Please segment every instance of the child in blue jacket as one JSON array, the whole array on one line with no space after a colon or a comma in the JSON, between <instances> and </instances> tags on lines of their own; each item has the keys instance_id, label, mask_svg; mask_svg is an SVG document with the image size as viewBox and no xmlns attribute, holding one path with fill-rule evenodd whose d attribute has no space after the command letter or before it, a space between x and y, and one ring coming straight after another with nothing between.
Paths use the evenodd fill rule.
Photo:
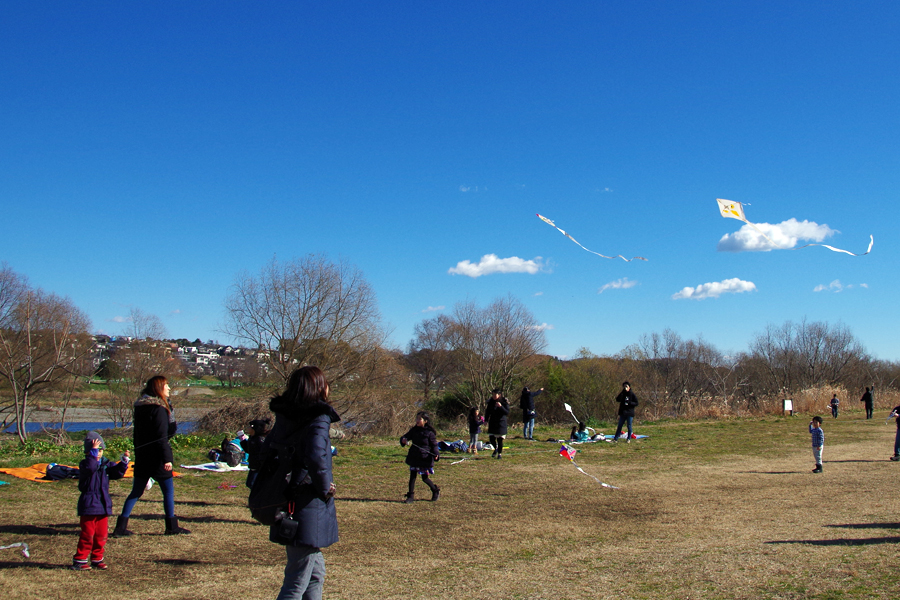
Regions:
<instances>
[{"instance_id":1,"label":"child in blue jacket","mask_svg":"<svg viewBox=\"0 0 900 600\"><path fill-rule=\"evenodd\" d=\"M102 456L106 445L98 433L91 431L84 438L84 449L86 458L79 463L79 489L81 493L78 502L78 514L80 518L81 532L76 552L73 558L72 570L85 571L94 568L104 570L108 568L104 560L104 549L108 534L108 518L112 513L112 503L109 491L109 480L123 477L127 469L130 455L127 449L118 463L112 463Z\"/></svg>"}]
</instances>

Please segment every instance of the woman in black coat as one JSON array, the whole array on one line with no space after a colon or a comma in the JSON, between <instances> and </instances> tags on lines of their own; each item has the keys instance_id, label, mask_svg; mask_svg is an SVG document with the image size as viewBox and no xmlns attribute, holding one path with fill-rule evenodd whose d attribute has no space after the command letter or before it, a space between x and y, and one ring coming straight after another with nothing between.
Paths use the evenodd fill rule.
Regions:
<instances>
[{"instance_id":1,"label":"woman in black coat","mask_svg":"<svg viewBox=\"0 0 900 600\"><path fill-rule=\"evenodd\" d=\"M627 424L627 442L630 443L633 433L633 419L635 415L635 408L639 403L637 397L631 389L629 382L623 382L623 388L615 400L619 403L617 428L613 441L617 441L622 432L623 425Z\"/></svg>"},{"instance_id":2,"label":"woman in black coat","mask_svg":"<svg viewBox=\"0 0 900 600\"><path fill-rule=\"evenodd\" d=\"M485 412L485 418L488 423L488 431L490 442L494 448L492 456L498 459L502 458L503 445L508 429L509 402L506 398L502 396L499 389L494 389Z\"/></svg>"},{"instance_id":3,"label":"woman in black coat","mask_svg":"<svg viewBox=\"0 0 900 600\"><path fill-rule=\"evenodd\" d=\"M151 478L157 482L162 492L165 516L165 533L169 535L174 534L189 534L189 530L179 526L174 504L173 463L173 453L169 440L175 435L177 428L173 409L169 399L170 387L165 376L157 375L148 380L139 399L134 403L133 431L134 453L134 478L132 490L125 502L112 537L127 536L133 534L127 528L130 515L137 501L144 493Z\"/></svg>"},{"instance_id":4,"label":"woman in black coat","mask_svg":"<svg viewBox=\"0 0 900 600\"><path fill-rule=\"evenodd\" d=\"M430 422L430 417L427 412L421 411L416 414L415 425L401 437L400 442L401 446L411 445L405 461L410 471L408 488L405 503L410 503L415 501L414 490L417 475L421 475L422 481L428 486L432 493L431 501L439 500L440 489L429 477L434 471L434 464L439 458L439 449L436 437L436 432Z\"/></svg>"},{"instance_id":5,"label":"woman in black coat","mask_svg":"<svg viewBox=\"0 0 900 600\"><path fill-rule=\"evenodd\" d=\"M321 597L325 576L325 565L321 549L338 541L338 527L334 500L335 486L333 481L330 425L341 419L327 401L329 387L323 372L316 366L307 366L299 368L290 376L286 390L279 396L272 399L269 406L276 417L274 426L264 442L262 454L267 455L273 445L294 448L289 492L291 500L288 509L290 520L297 523L296 532L287 540L281 522L271 526L269 540L286 546L287 562L284 572L284 580L277 600L297 600Z\"/></svg>"}]
</instances>

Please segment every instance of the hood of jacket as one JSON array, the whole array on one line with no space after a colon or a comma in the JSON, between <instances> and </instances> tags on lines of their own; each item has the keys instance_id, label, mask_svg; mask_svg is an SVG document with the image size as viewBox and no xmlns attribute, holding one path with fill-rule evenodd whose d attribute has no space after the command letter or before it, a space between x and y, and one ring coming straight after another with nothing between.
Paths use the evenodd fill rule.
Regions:
<instances>
[{"instance_id":1,"label":"hood of jacket","mask_svg":"<svg viewBox=\"0 0 900 600\"><path fill-rule=\"evenodd\" d=\"M298 422L308 422L322 415L328 415L332 424L341 420L332 406L320 400L313 404L304 406L299 406L292 402L286 401L280 396L271 400L269 406L270 410L277 415L279 414L283 415L289 419Z\"/></svg>"}]
</instances>

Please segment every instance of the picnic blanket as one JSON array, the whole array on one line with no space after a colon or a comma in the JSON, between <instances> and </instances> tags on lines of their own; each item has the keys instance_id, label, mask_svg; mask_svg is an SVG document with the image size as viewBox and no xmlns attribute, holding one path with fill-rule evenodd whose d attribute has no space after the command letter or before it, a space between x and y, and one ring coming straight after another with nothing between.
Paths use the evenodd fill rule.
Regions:
<instances>
[{"instance_id":1,"label":"picnic blanket","mask_svg":"<svg viewBox=\"0 0 900 600\"><path fill-rule=\"evenodd\" d=\"M217 472L242 471L249 471L249 466L241 464L231 468L226 462L216 461L197 465L180 465L182 468L189 469Z\"/></svg>"},{"instance_id":2,"label":"picnic blanket","mask_svg":"<svg viewBox=\"0 0 900 600\"><path fill-rule=\"evenodd\" d=\"M38 463L29 467L13 468L0 468L0 473L11 475L15 477L32 481L45 482L52 480L45 479L47 467L51 463ZM133 478L133 462L131 462L123 478ZM173 471L173 476L181 476L181 474Z\"/></svg>"}]
</instances>

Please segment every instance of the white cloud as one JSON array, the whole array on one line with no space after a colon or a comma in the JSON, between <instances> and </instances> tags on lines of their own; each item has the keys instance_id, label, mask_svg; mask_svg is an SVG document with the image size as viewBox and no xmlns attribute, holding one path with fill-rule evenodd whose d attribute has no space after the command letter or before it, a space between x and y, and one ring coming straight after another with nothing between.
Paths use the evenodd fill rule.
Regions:
<instances>
[{"instance_id":1,"label":"white cloud","mask_svg":"<svg viewBox=\"0 0 900 600\"><path fill-rule=\"evenodd\" d=\"M805 220L801 222L793 218L778 224L760 223L754 225L763 232L782 249L794 248L800 241L806 241L820 243L830 236L839 232L825 225L820 225L814 222ZM723 252L768 251L775 249L770 242L750 225L743 225L736 233L723 235L717 246L717 250Z\"/></svg>"},{"instance_id":2,"label":"white cloud","mask_svg":"<svg viewBox=\"0 0 900 600\"><path fill-rule=\"evenodd\" d=\"M539 297L537 296L541 296L545 293L541 291L539 292L537 292L532 296Z\"/></svg>"},{"instance_id":3,"label":"white cloud","mask_svg":"<svg viewBox=\"0 0 900 600\"><path fill-rule=\"evenodd\" d=\"M130 317L116 316L107 320L110 322L119 323L123 323L130 322Z\"/></svg>"},{"instance_id":4,"label":"white cloud","mask_svg":"<svg viewBox=\"0 0 900 600\"><path fill-rule=\"evenodd\" d=\"M429 306L421 311L423 313L434 312L446 309L444 305L440 305L438 306Z\"/></svg>"},{"instance_id":5,"label":"white cloud","mask_svg":"<svg viewBox=\"0 0 900 600\"><path fill-rule=\"evenodd\" d=\"M605 290L610 289L628 289L634 287L639 283L636 281L630 280L626 277L605 284L598 289L598 294L602 294Z\"/></svg>"},{"instance_id":6,"label":"white cloud","mask_svg":"<svg viewBox=\"0 0 900 600\"><path fill-rule=\"evenodd\" d=\"M756 287L754 283L736 278L732 278L719 282L704 283L696 287L686 287L672 296L673 299L691 299L700 300L711 297L716 298L722 294L727 293L739 293L751 291L756 291Z\"/></svg>"},{"instance_id":7,"label":"white cloud","mask_svg":"<svg viewBox=\"0 0 900 600\"><path fill-rule=\"evenodd\" d=\"M531 327L536 330L542 331L553 330L554 326L550 325L545 322L540 325L535 326Z\"/></svg>"},{"instance_id":8,"label":"white cloud","mask_svg":"<svg viewBox=\"0 0 900 600\"><path fill-rule=\"evenodd\" d=\"M464 193L471 192L476 193L480 191L487 191L487 187L483 186L473 186L459 185L459 191Z\"/></svg>"},{"instance_id":9,"label":"white cloud","mask_svg":"<svg viewBox=\"0 0 900 600\"><path fill-rule=\"evenodd\" d=\"M179 309L174 309L168 314L170 315L174 315L181 314L182 311Z\"/></svg>"},{"instance_id":10,"label":"white cloud","mask_svg":"<svg viewBox=\"0 0 900 600\"><path fill-rule=\"evenodd\" d=\"M854 288L854 284L843 285L837 278L827 285L821 284L816 286L813 290L815 292L830 291L837 293ZM863 288L868 288L868 284L863 283L858 285Z\"/></svg>"},{"instance_id":11,"label":"white cloud","mask_svg":"<svg viewBox=\"0 0 900 600\"><path fill-rule=\"evenodd\" d=\"M496 273L525 273L534 274L541 270L540 256L533 260L527 260L516 257L500 258L493 254L487 254L482 257L479 263L475 264L468 260L460 261L456 266L449 269L447 273L465 275L474 278L484 275Z\"/></svg>"}]
</instances>

